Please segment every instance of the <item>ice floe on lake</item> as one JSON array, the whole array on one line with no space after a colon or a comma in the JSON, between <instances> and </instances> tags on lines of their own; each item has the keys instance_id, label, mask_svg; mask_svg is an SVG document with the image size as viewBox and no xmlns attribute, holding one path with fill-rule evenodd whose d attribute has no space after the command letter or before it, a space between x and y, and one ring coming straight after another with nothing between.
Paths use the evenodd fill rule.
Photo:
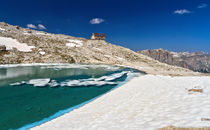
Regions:
<instances>
[{"instance_id":1,"label":"ice floe on lake","mask_svg":"<svg viewBox=\"0 0 210 130\"><path fill-rule=\"evenodd\" d=\"M53 80L49 78L39 79L32 79L28 81L23 81L10 84L10 85L15 86L19 86L25 84L34 85L32 86L39 87L48 87L46 86L53 87L59 87L57 86L66 87L72 87L89 86L97 86L110 85L114 85L119 83L121 81L117 81L117 79L122 78L124 75L126 79L129 75L133 74L129 71L121 71L123 72L114 73L109 75L103 76L96 78L78 79L74 80L68 79L64 81L58 81L53 79Z\"/></svg>"},{"instance_id":2,"label":"ice floe on lake","mask_svg":"<svg viewBox=\"0 0 210 130\"><path fill-rule=\"evenodd\" d=\"M108 84L110 85L113 84L111 85L118 84L118 82L114 82L100 81L90 81L92 80L88 81L89 80L85 81L73 80L70 81L61 83L61 86L67 86L71 87L78 86L97 86L108 85Z\"/></svg>"},{"instance_id":3,"label":"ice floe on lake","mask_svg":"<svg viewBox=\"0 0 210 130\"><path fill-rule=\"evenodd\" d=\"M96 86L111 85L117 84L120 82L114 82L100 81L92 81L94 80L90 81L92 80L88 81L89 80L85 81L86 80L80 81L76 80L72 80L70 81L61 83L61 86L66 86L70 87L79 86Z\"/></svg>"},{"instance_id":4,"label":"ice floe on lake","mask_svg":"<svg viewBox=\"0 0 210 130\"><path fill-rule=\"evenodd\" d=\"M27 83L24 81L20 81L22 82L18 82L10 84L12 86L19 86Z\"/></svg>"},{"instance_id":5,"label":"ice floe on lake","mask_svg":"<svg viewBox=\"0 0 210 130\"><path fill-rule=\"evenodd\" d=\"M128 72L124 71L123 72L117 73L112 74L107 76L104 76L97 78L82 79L78 80L68 80L64 82L61 83L61 86L88 86L92 85L99 86L105 85L118 84L119 82L113 80L115 80L123 76L127 76Z\"/></svg>"},{"instance_id":6,"label":"ice floe on lake","mask_svg":"<svg viewBox=\"0 0 210 130\"><path fill-rule=\"evenodd\" d=\"M39 87L43 87L47 85L49 85L47 84L51 81L50 80L49 78L45 79L33 79L28 82L28 84L35 85L33 86Z\"/></svg>"},{"instance_id":7,"label":"ice floe on lake","mask_svg":"<svg viewBox=\"0 0 210 130\"><path fill-rule=\"evenodd\" d=\"M21 82L15 79L14 78L14 82L9 82L10 85L15 86L20 86L25 84L32 85L36 87L74 87L93 86L114 85L118 84L120 82L125 79L130 75L139 74L139 73L132 69L122 67L107 65L98 65L78 64L19 64L15 65L4 65L0 66L0 68L7 68L5 72L9 72L9 70L21 70L21 72L29 69L31 73L30 76L35 76L35 77L31 79L26 76L27 74L23 75L22 78L23 81ZM46 73L50 73L52 74L48 76ZM41 74L41 75L37 77L37 74ZM9 78L9 76L5 76L5 78Z\"/></svg>"}]
</instances>

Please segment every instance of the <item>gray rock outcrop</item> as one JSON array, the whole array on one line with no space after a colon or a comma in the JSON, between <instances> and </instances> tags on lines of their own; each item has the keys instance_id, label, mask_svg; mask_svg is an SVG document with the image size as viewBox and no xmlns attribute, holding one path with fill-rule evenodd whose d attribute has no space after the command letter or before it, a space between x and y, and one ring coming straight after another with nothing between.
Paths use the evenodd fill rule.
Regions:
<instances>
[{"instance_id":1,"label":"gray rock outcrop","mask_svg":"<svg viewBox=\"0 0 210 130\"><path fill-rule=\"evenodd\" d=\"M196 52L192 53L186 52L170 52L166 50L160 49L157 49L153 50L146 50L140 51L137 53L143 54L150 57L163 63L166 63L170 65L175 65L181 67L182 67L196 71L206 73L210 73L210 54L205 53L201 52Z\"/></svg>"}]
</instances>

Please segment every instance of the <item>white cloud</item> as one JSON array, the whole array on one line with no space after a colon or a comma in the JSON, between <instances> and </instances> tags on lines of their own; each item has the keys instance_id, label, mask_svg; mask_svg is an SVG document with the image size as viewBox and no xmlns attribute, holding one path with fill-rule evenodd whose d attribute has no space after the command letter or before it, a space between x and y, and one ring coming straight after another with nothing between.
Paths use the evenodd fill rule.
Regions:
<instances>
[{"instance_id":1,"label":"white cloud","mask_svg":"<svg viewBox=\"0 0 210 130\"><path fill-rule=\"evenodd\" d=\"M44 26L45 25L40 24L38 24L38 28L42 30L48 29Z\"/></svg>"},{"instance_id":2,"label":"white cloud","mask_svg":"<svg viewBox=\"0 0 210 130\"><path fill-rule=\"evenodd\" d=\"M90 20L90 23L93 24L99 24L103 22L104 22L104 20L100 18L94 18Z\"/></svg>"},{"instance_id":3,"label":"white cloud","mask_svg":"<svg viewBox=\"0 0 210 130\"><path fill-rule=\"evenodd\" d=\"M32 24L29 24L25 25L29 28L36 29L38 28L34 25Z\"/></svg>"},{"instance_id":4,"label":"white cloud","mask_svg":"<svg viewBox=\"0 0 210 130\"><path fill-rule=\"evenodd\" d=\"M196 8L203 9L201 8L205 8L209 5L207 4L203 3L201 4Z\"/></svg>"},{"instance_id":5,"label":"white cloud","mask_svg":"<svg viewBox=\"0 0 210 130\"><path fill-rule=\"evenodd\" d=\"M182 14L188 14L192 12L186 9L178 9L180 10L176 10L175 9L174 14L184 15Z\"/></svg>"}]
</instances>

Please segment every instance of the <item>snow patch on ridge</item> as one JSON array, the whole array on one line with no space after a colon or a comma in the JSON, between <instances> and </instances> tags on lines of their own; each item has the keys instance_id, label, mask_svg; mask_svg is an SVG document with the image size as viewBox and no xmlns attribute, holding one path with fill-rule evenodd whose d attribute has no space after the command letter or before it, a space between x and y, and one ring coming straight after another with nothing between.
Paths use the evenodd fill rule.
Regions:
<instances>
[{"instance_id":1,"label":"snow patch on ridge","mask_svg":"<svg viewBox=\"0 0 210 130\"><path fill-rule=\"evenodd\" d=\"M42 55L45 55L45 52L43 51L38 52Z\"/></svg>"},{"instance_id":2,"label":"snow patch on ridge","mask_svg":"<svg viewBox=\"0 0 210 130\"><path fill-rule=\"evenodd\" d=\"M83 41L82 40L72 39L68 39L68 43L66 43L66 46L69 47L79 47L83 46Z\"/></svg>"},{"instance_id":3,"label":"snow patch on ridge","mask_svg":"<svg viewBox=\"0 0 210 130\"><path fill-rule=\"evenodd\" d=\"M5 45L8 51L9 50L13 50L11 49L15 48L19 51L26 52L31 52L34 47L35 49L35 46L29 46L25 43L21 43L19 42L15 39L4 37L0 37L0 45Z\"/></svg>"},{"instance_id":4,"label":"snow patch on ridge","mask_svg":"<svg viewBox=\"0 0 210 130\"><path fill-rule=\"evenodd\" d=\"M0 27L1 32L2 31L4 31L6 30Z\"/></svg>"},{"instance_id":5,"label":"snow patch on ridge","mask_svg":"<svg viewBox=\"0 0 210 130\"><path fill-rule=\"evenodd\" d=\"M41 35L47 35L45 33L41 32L37 32L34 34Z\"/></svg>"}]
</instances>

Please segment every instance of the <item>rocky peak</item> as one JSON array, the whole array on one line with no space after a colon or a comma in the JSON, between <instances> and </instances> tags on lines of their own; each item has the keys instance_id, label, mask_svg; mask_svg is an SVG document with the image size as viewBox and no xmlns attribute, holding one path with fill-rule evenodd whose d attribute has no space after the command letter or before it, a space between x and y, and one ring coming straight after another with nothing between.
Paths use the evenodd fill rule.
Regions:
<instances>
[{"instance_id":1,"label":"rocky peak","mask_svg":"<svg viewBox=\"0 0 210 130\"><path fill-rule=\"evenodd\" d=\"M160 49L156 49L154 50L147 50L139 51L138 53L146 55L150 57L163 63L166 63L170 65L174 65L190 69L194 71L205 72L210 73L210 55L206 53L202 52L195 52L191 53L187 52L170 52L166 50Z\"/></svg>"},{"instance_id":2,"label":"rocky peak","mask_svg":"<svg viewBox=\"0 0 210 130\"><path fill-rule=\"evenodd\" d=\"M168 64L172 62L173 62L173 55L169 52L167 50L163 50L161 47L160 49L150 50L144 50L139 52L139 53L149 56L154 59L164 63L168 63Z\"/></svg>"}]
</instances>

